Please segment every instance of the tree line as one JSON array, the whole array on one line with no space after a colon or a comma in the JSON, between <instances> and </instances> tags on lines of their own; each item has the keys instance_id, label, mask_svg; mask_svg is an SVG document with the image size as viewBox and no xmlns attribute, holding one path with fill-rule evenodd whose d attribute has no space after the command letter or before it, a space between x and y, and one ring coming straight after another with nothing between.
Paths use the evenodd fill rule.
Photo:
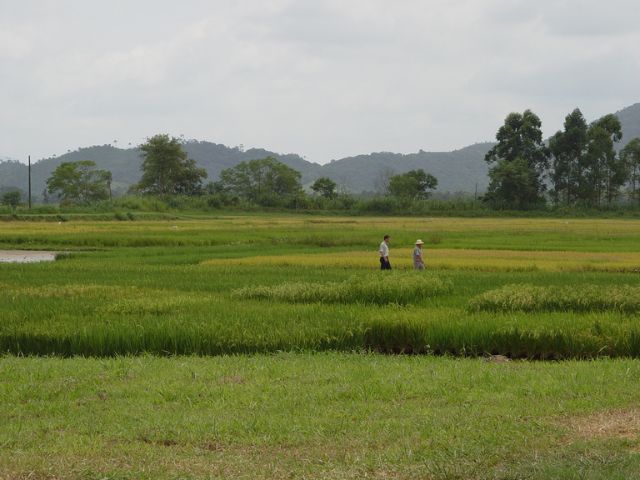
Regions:
<instances>
[{"instance_id":1,"label":"tree line","mask_svg":"<svg viewBox=\"0 0 640 480\"><path fill-rule=\"evenodd\" d=\"M233 167L223 170L218 181L206 183L207 173L188 157L182 146L182 140L160 133L148 139L140 148L143 161L141 166L142 178L130 188L129 193L139 195L173 196L177 195L190 196L210 195L215 198L220 206L233 204L241 201L255 205L269 207L295 207L307 201L309 196L303 189L299 172L271 157L242 162ZM46 183L46 193L68 204L88 204L110 198L112 175L109 171L97 169L95 163L90 161L63 162L54 171ZM386 186L386 195L408 201L428 198L437 185L437 179L419 168L403 174L390 176ZM327 177L320 177L310 187L312 197L329 201L339 201L343 206L349 204L352 199L346 192L340 190L335 182Z\"/></svg>"},{"instance_id":2,"label":"tree line","mask_svg":"<svg viewBox=\"0 0 640 480\"><path fill-rule=\"evenodd\" d=\"M489 165L489 187L481 199L490 208L501 210L521 210L542 209L550 205L577 208L592 208L616 203L625 191L635 205L640 205L640 138L634 138L618 151L616 147L622 139L621 123L615 115L609 114L588 125L580 109L576 109L566 117L563 129L544 142L540 118L530 110L509 114L496 134L496 144L486 155L485 160ZM355 203L355 198L339 188L335 181L327 177L318 178L311 186L308 194L303 188L299 172L271 157L242 162L221 172L219 181L205 183L208 174L188 157L180 139L160 133L148 139L140 148L143 161L141 167L142 175L138 183L131 186L129 193L142 196L153 195L163 197L208 195L210 206L247 205L287 208L349 209ZM60 164L46 182L45 194L65 204L86 205L111 199L112 172L96 168L95 162L85 160ZM420 168L399 175L387 174L380 186L395 211L414 202L427 199L437 187L438 179ZM20 195L15 192L6 192L0 200L14 210L20 202ZM372 199L373 208L384 212L391 208L378 199Z\"/></svg>"},{"instance_id":3,"label":"tree line","mask_svg":"<svg viewBox=\"0 0 640 480\"><path fill-rule=\"evenodd\" d=\"M528 109L522 113L510 113L496 135L497 144L487 153L485 160L491 166L489 172L489 186L483 200L496 209L532 209L546 206L548 202L558 206L579 207L598 207L604 205L610 206L619 199L623 192L623 187L627 187L630 198L640 205L640 138L633 138L619 153L615 147L622 139L622 129L619 119L613 114L606 115L589 125L580 110L576 109L565 117L564 128L551 137L548 143L543 140L542 125L538 116Z\"/></svg>"}]
</instances>

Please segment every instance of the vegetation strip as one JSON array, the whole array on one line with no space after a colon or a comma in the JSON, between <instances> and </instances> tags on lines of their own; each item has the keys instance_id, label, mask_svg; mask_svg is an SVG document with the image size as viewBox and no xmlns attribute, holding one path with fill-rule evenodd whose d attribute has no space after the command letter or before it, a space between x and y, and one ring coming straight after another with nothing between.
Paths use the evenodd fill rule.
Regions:
<instances>
[{"instance_id":1,"label":"vegetation strip","mask_svg":"<svg viewBox=\"0 0 640 480\"><path fill-rule=\"evenodd\" d=\"M268 300L295 303L311 303L315 302L330 303L393 304L405 305L412 303L421 303L427 298L452 292L452 284L437 277L423 274L400 274L392 273L380 278L369 278L353 277L344 282L323 284L319 283L286 283L273 286L247 287L236 290L232 294L235 299L249 299Z\"/></svg>"},{"instance_id":2,"label":"vegetation strip","mask_svg":"<svg viewBox=\"0 0 640 480\"><path fill-rule=\"evenodd\" d=\"M578 312L601 311L613 311L625 313L635 313L640 311L640 286L622 285L611 286L589 285L552 287L536 286L529 284L512 284L486 292L471 299L468 307L473 311L509 312L514 311L534 312L545 311L571 311Z\"/></svg>"}]
</instances>

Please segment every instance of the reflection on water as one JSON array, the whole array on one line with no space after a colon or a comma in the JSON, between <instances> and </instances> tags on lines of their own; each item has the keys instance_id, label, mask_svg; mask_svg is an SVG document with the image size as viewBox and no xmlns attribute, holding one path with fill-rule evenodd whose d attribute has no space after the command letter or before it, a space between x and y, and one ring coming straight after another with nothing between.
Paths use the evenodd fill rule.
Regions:
<instances>
[{"instance_id":1,"label":"reflection on water","mask_svg":"<svg viewBox=\"0 0 640 480\"><path fill-rule=\"evenodd\" d=\"M9 250L0 250L0 263L32 263L50 261L55 261L56 252L46 251Z\"/></svg>"}]
</instances>

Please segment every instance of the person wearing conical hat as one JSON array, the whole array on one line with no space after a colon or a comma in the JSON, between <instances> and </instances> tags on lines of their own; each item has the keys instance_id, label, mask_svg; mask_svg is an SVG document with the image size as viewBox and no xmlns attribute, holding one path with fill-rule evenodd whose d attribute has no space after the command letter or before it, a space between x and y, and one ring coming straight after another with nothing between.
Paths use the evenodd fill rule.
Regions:
<instances>
[{"instance_id":1,"label":"person wearing conical hat","mask_svg":"<svg viewBox=\"0 0 640 480\"><path fill-rule=\"evenodd\" d=\"M418 239L415 243L415 247L413 251L413 264L414 270L424 270L425 268L424 262L422 254L422 247L424 243L422 240Z\"/></svg>"}]
</instances>

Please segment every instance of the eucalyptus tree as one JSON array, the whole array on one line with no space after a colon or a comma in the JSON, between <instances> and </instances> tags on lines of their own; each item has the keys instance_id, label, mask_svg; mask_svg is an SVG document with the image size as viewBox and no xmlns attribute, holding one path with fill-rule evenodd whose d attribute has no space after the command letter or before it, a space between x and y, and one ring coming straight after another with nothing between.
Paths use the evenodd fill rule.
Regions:
<instances>
[{"instance_id":1,"label":"eucalyptus tree","mask_svg":"<svg viewBox=\"0 0 640 480\"><path fill-rule=\"evenodd\" d=\"M625 165L631 190L630 193L632 199L640 203L640 138L634 138L624 147L620 153L621 160Z\"/></svg>"},{"instance_id":2,"label":"eucalyptus tree","mask_svg":"<svg viewBox=\"0 0 640 480\"><path fill-rule=\"evenodd\" d=\"M577 108L565 117L564 131L559 131L549 140L549 149L552 156L550 179L553 186L551 193L556 203L573 204L578 201L581 181L581 171L585 162L588 140L588 125L581 111Z\"/></svg>"},{"instance_id":3,"label":"eucalyptus tree","mask_svg":"<svg viewBox=\"0 0 640 480\"><path fill-rule=\"evenodd\" d=\"M546 188L544 181L544 174L548 166L548 150L544 143L540 118L529 109L522 113L512 113L508 115L496 135L497 144L485 155L485 161L490 164L489 177L490 182L484 199L495 208L526 209L542 204L544 200L543 194Z\"/></svg>"}]
</instances>

